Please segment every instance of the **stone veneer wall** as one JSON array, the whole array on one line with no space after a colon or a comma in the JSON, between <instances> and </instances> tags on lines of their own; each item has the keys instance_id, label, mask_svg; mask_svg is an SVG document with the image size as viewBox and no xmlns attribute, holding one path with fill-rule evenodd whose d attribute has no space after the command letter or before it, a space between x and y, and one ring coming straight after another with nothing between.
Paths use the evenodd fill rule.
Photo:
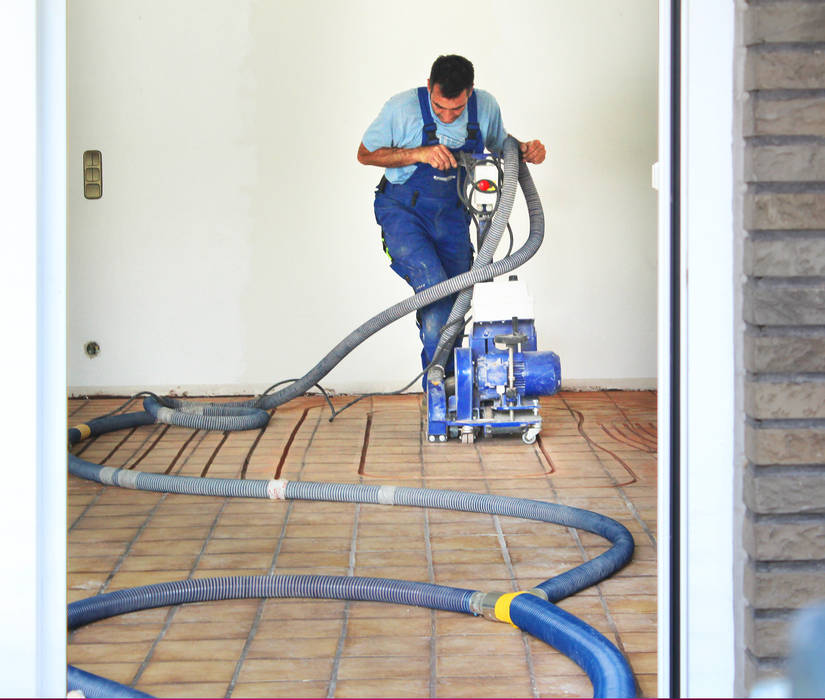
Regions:
<instances>
[{"instance_id":1,"label":"stone veneer wall","mask_svg":"<svg viewBox=\"0 0 825 700\"><path fill-rule=\"evenodd\" d=\"M818 0L750 0L743 9L740 33L745 45L744 105L742 127L744 138L744 288L745 440L744 498L746 509L743 537L747 558L744 567L745 620L745 684L749 687L755 679L781 671L787 650L788 623L794 611L825 596L825 2Z\"/></svg>"}]
</instances>

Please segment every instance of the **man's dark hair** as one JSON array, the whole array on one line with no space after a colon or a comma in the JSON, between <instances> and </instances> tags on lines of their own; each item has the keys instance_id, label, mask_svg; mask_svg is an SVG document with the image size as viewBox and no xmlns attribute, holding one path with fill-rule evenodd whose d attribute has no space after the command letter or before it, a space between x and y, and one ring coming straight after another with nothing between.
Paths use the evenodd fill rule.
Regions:
<instances>
[{"instance_id":1,"label":"man's dark hair","mask_svg":"<svg viewBox=\"0 0 825 700\"><path fill-rule=\"evenodd\" d=\"M442 55L437 58L432 66L429 80L431 90L437 83L444 97L451 99L457 97L464 91L472 88L474 81L474 71L472 63L464 57L456 55Z\"/></svg>"}]
</instances>

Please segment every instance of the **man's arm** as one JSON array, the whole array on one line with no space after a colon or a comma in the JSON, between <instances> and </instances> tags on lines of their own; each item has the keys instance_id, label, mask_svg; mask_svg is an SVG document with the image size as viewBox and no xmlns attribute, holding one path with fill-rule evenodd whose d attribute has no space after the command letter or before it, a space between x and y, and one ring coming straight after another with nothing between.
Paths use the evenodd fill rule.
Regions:
<instances>
[{"instance_id":1,"label":"man's arm","mask_svg":"<svg viewBox=\"0 0 825 700\"><path fill-rule=\"evenodd\" d=\"M430 146L421 146L407 149L386 147L379 148L374 151L370 151L361 143L358 149L357 157L359 162L365 165L370 165L388 168L394 168L412 165L419 163L427 163L433 167L441 170L445 170L456 167L457 163L453 155L447 147L441 144Z\"/></svg>"}]
</instances>

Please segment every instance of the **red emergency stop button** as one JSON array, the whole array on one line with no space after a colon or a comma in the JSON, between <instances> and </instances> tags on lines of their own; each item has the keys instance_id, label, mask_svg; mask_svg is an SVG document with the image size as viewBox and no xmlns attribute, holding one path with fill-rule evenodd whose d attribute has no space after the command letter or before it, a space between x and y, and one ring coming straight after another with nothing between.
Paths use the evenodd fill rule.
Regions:
<instances>
[{"instance_id":1,"label":"red emergency stop button","mask_svg":"<svg viewBox=\"0 0 825 700\"><path fill-rule=\"evenodd\" d=\"M476 187L479 191L484 192L492 192L496 191L496 186L494 182L488 179L483 179L476 182Z\"/></svg>"}]
</instances>

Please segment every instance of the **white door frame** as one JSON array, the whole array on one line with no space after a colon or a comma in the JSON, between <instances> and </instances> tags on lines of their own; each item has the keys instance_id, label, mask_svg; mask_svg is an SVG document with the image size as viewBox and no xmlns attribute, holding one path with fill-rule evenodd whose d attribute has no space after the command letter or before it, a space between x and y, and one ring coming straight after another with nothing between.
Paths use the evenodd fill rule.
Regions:
<instances>
[{"instance_id":1,"label":"white door frame","mask_svg":"<svg viewBox=\"0 0 825 700\"><path fill-rule=\"evenodd\" d=\"M734 697L736 671L734 497L735 423L735 332L734 197L733 136L735 20L735 0L660 0L659 290L659 696Z\"/></svg>"}]
</instances>

